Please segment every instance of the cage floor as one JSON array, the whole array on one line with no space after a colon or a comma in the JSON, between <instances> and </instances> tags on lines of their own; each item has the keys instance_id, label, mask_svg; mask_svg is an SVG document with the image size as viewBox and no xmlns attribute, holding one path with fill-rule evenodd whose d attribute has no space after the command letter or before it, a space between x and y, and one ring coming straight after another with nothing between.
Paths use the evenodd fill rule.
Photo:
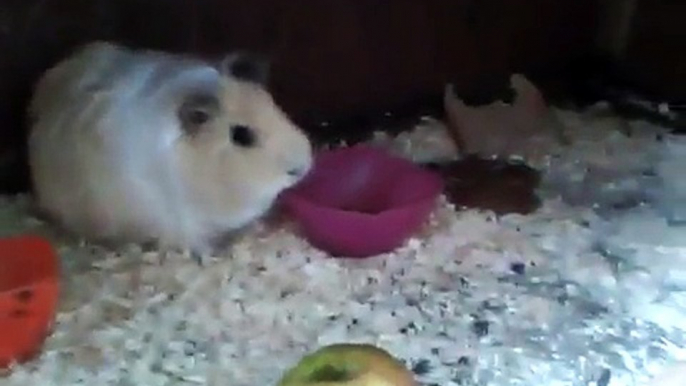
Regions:
<instances>
[{"instance_id":1,"label":"cage floor","mask_svg":"<svg viewBox=\"0 0 686 386\"><path fill-rule=\"evenodd\" d=\"M443 198L423 231L395 252L364 260L333 259L308 245L291 225L272 227L259 222L222 254L198 264L186 254L160 253L129 246L113 251L65 237L30 215L28 197L0 197L0 236L37 232L54 240L63 259L64 288L54 333L48 339L41 356L0 379L1 385L149 385L271 385L305 353L333 342L368 342L382 346L411 366L423 385L586 385L607 386L642 385L674 363L686 359L686 259L686 192L681 171L686 163L686 141L646 122L628 122L596 113L557 110L556 114L572 137L571 144L544 149L542 207L530 215L495 216L487 211L455 209ZM431 136L441 141L442 132L425 128L396 138L376 139L414 158L432 159Z\"/></svg>"}]
</instances>

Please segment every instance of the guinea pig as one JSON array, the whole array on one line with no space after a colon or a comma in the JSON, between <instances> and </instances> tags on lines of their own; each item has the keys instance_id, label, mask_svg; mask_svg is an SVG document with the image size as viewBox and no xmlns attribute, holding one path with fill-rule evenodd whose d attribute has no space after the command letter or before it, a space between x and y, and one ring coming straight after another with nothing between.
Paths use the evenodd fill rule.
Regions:
<instances>
[{"instance_id":1,"label":"guinea pig","mask_svg":"<svg viewBox=\"0 0 686 386\"><path fill-rule=\"evenodd\" d=\"M158 247L180 249L201 254L215 252L216 240L247 225L268 212L281 192L299 182L311 169L313 149L310 140L276 103L266 86L270 65L260 56L244 52L231 52L215 62L185 55L132 48L109 42L97 41L83 46L46 71L36 84L28 109L30 132L28 140L29 162L36 205L40 212L69 232L93 240L120 243L155 243Z\"/></svg>"}]
</instances>

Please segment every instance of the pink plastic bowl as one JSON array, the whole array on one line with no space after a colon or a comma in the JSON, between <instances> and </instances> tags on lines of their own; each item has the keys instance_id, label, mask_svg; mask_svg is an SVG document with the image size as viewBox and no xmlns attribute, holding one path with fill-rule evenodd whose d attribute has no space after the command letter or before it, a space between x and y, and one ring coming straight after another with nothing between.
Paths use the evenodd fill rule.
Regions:
<instances>
[{"instance_id":1,"label":"pink plastic bowl","mask_svg":"<svg viewBox=\"0 0 686 386\"><path fill-rule=\"evenodd\" d=\"M421 227L432 211L437 198L443 189L443 180L438 174L422 168L405 159L394 156L380 149L362 145L323 152L317 155L313 169L302 182L282 195L281 202L287 211L295 220L305 238L314 246L334 256L365 257L388 252L398 247Z\"/></svg>"}]
</instances>

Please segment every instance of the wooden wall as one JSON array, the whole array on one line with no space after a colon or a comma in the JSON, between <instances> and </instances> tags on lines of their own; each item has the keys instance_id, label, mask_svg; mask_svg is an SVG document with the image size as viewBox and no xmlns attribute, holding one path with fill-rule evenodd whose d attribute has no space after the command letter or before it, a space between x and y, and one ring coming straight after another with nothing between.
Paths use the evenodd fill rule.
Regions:
<instances>
[{"instance_id":1,"label":"wooden wall","mask_svg":"<svg viewBox=\"0 0 686 386\"><path fill-rule=\"evenodd\" d=\"M657 98L664 98L686 104L686 0L638 0L637 7L633 18L626 48L623 58L633 81L640 87Z\"/></svg>"}]
</instances>

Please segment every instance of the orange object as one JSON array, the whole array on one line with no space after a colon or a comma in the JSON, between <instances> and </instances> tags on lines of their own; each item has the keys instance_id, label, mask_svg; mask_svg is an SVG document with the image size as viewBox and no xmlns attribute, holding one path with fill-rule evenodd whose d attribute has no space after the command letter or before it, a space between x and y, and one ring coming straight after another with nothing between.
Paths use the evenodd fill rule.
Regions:
<instances>
[{"instance_id":1,"label":"orange object","mask_svg":"<svg viewBox=\"0 0 686 386\"><path fill-rule=\"evenodd\" d=\"M9 367L15 362L23 362L32 358L40 349L53 324L59 293L59 261L55 251L47 240L34 236L23 236L0 239L0 369Z\"/></svg>"}]
</instances>

